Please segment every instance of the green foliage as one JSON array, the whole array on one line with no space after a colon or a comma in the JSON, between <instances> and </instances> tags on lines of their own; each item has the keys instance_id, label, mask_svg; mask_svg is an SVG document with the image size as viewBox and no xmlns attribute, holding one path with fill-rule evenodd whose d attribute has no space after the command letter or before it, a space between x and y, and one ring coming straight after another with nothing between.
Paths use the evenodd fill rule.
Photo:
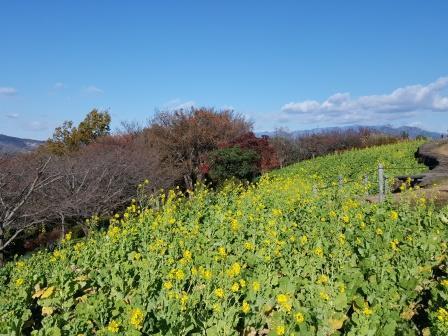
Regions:
<instances>
[{"instance_id":1,"label":"green foliage","mask_svg":"<svg viewBox=\"0 0 448 336\"><path fill-rule=\"evenodd\" d=\"M110 114L106 111L101 112L94 108L77 127L73 126L73 121L65 121L62 126L57 127L54 132L53 137L47 141L47 146L53 153L62 154L73 151L78 150L82 145L86 145L96 140L97 138L108 135L110 132L110 125L111 119Z\"/></svg>"},{"instance_id":2,"label":"green foliage","mask_svg":"<svg viewBox=\"0 0 448 336\"><path fill-rule=\"evenodd\" d=\"M364 202L363 173L374 169L379 160L387 167L396 166L422 168L414 161L413 154L419 143L408 142L341 154L305 162L262 176L256 185L228 184L218 193L199 187L187 197L175 189L159 199L163 206L157 211L132 204L123 215L115 215L107 232L96 232L87 240L73 241L67 236L62 247L53 252L39 252L26 259L7 264L0 272L0 334L31 333L35 335L112 335L234 335L264 333L279 335L419 335L422 331L414 319L426 293L434 288L443 289L432 271L445 261L448 232L445 210L437 209L412 191L406 191L413 201L373 203ZM439 306L434 306L429 315L435 334L444 335L446 330L437 314ZM354 181L340 188L331 184L340 173ZM329 183L330 187L314 194L311 187L317 183Z\"/></svg>"},{"instance_id":3,"label":"green foliage","mask_svg":"<svg viewBox=\"0 0 448 336\"><path fill-rule=\"evenodd\" d=\"M259 156L254 150L242 149L238 147L231 147L229 148L220 149L213 151L210 155L210 159L212 163L210 171L210 176L215 183L221 184L228 179L235 178L243 181L244 180L251 181L260 174L257 164L259 160Z\"/></svg>"}]
</instances>

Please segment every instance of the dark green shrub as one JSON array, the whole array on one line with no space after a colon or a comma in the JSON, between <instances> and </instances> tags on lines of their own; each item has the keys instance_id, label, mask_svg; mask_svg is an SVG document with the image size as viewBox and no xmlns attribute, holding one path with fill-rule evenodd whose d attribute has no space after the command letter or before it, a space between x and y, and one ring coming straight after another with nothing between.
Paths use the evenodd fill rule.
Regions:
<instances>
[{"instance_id":1,"label":"dark green shrub","mask_svg":"<svg viewBox=\"0 0 448 336\"><path fill-rule=\"evenodd\" d=\"M258 164L260 157L254 150L242 149L238 147L230 147L213 151L210 155L211 167L210 166L209 176L215 184L222 184L225 180L233 178L244 180L251 181L260 174L260 170Z\"/></svg>"}]
</instances>

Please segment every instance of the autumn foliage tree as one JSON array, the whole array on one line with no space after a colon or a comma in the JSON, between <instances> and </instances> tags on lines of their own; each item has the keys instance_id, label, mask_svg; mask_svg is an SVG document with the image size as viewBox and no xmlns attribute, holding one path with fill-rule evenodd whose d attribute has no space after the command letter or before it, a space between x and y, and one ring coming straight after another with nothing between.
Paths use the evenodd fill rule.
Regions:
<instances>
[{"instance_id":1,"label":"autumn foliage tree","mask_svg":"<svg viewBox=\"0 0 448 336\"><path fill-rule=\"evenodd\" d=\"M263 173L279 167L279 163L277 155L275 148L271 145L269 141L269 137L265 136L258 137L252 132L246 132L240 136L235 138L231 140L220 144L219 148L226 148L237 147L243 149L250 150L257 153L259 159L257 163L260 173Z\"/></svg>"},{"instance_id":2,"label":"autumn foliage tree","mask_svg":"<svg viewBox=\"0 0 448 336\"><path fill-rule=\"evenodd\" d=\"M164 111L156 114L146 131L146 135L152 147L155 148L161 157L161 165L171 167L180 173L186 188L192 190L196 181L202 178L201 166L205 163L206 154L218 148L218 144L237 138L251 130L252 124L239 114L229 110L218 111L211 108L193 108L189 109L182 109L174 111Z\"/></svg>"}]
</instances>

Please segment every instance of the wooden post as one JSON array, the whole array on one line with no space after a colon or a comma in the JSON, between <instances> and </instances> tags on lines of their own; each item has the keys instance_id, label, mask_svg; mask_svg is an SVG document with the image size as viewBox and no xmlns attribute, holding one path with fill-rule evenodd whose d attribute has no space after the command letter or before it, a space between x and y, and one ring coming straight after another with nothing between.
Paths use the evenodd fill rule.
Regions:
<instances>
[{"instance_id":1,"label":"wooden post","mask_svg":"<svg viewBox=\"0 0 448 336\"><path fill-rule=\"evenodd\" d=\"M343 183L343 179L342 175L339 175L338 178L339 189L342 189Z\"/></svg>"},{"instance_id":2,"label":"wooden post","mask_svg":"<svg viewBox=\"0 0 448 336\"><path fill-rule=\"evenodd\" d=\"M313 190L312 188L313 196L317 196L317 189L316 185L313 185Z\"/></svg>"},{"instance_id":3,"label":"wooden post","mask_svg":"<svg viewBox=\"0 0 448 336\"><path fill-rule=\"evenodd\" d=\"M383 202L384 198L384 169L382 163L378 164L378 178L379 196L379 202Z\"/></svg>"}]
</instances>

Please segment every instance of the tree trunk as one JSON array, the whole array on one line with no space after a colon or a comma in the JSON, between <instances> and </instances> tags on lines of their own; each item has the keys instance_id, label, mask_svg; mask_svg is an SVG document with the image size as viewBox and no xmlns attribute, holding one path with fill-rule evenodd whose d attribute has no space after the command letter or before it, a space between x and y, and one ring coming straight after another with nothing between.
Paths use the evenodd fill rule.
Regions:
<instances>
[{"instance_id":1,"label":"tree trunk","mask_svg":"<svg viewBox=\"0 0 448 336\"><path fill-rule=\"evenodd\" d=\"M3 248L4 242L4 234L3 227L0 227L0 267L2 267L3 266L5 261L4 258L4 252Z\"/></svg>"},{"instance_id":2,"label":"tree trunk","mask_svg":"<svg viewBox=\"0 0 448 336\"><path fill-rule=\"evenodd\" d=\"M61 226L62 240L65 236L65 217L62 213L61 215Z\"/></svg>"},{"instance_id":3,"label":"tree trunk","mask_svg":"<svg viewBox=\"0 0 448 336\"><path fill-rule=\"evenodd\" d=\"M186 175L184 175L184 179L185 183L187 189L193 191L193 181L191 177L192 176Z\"/></svg>"}]
</instances>

